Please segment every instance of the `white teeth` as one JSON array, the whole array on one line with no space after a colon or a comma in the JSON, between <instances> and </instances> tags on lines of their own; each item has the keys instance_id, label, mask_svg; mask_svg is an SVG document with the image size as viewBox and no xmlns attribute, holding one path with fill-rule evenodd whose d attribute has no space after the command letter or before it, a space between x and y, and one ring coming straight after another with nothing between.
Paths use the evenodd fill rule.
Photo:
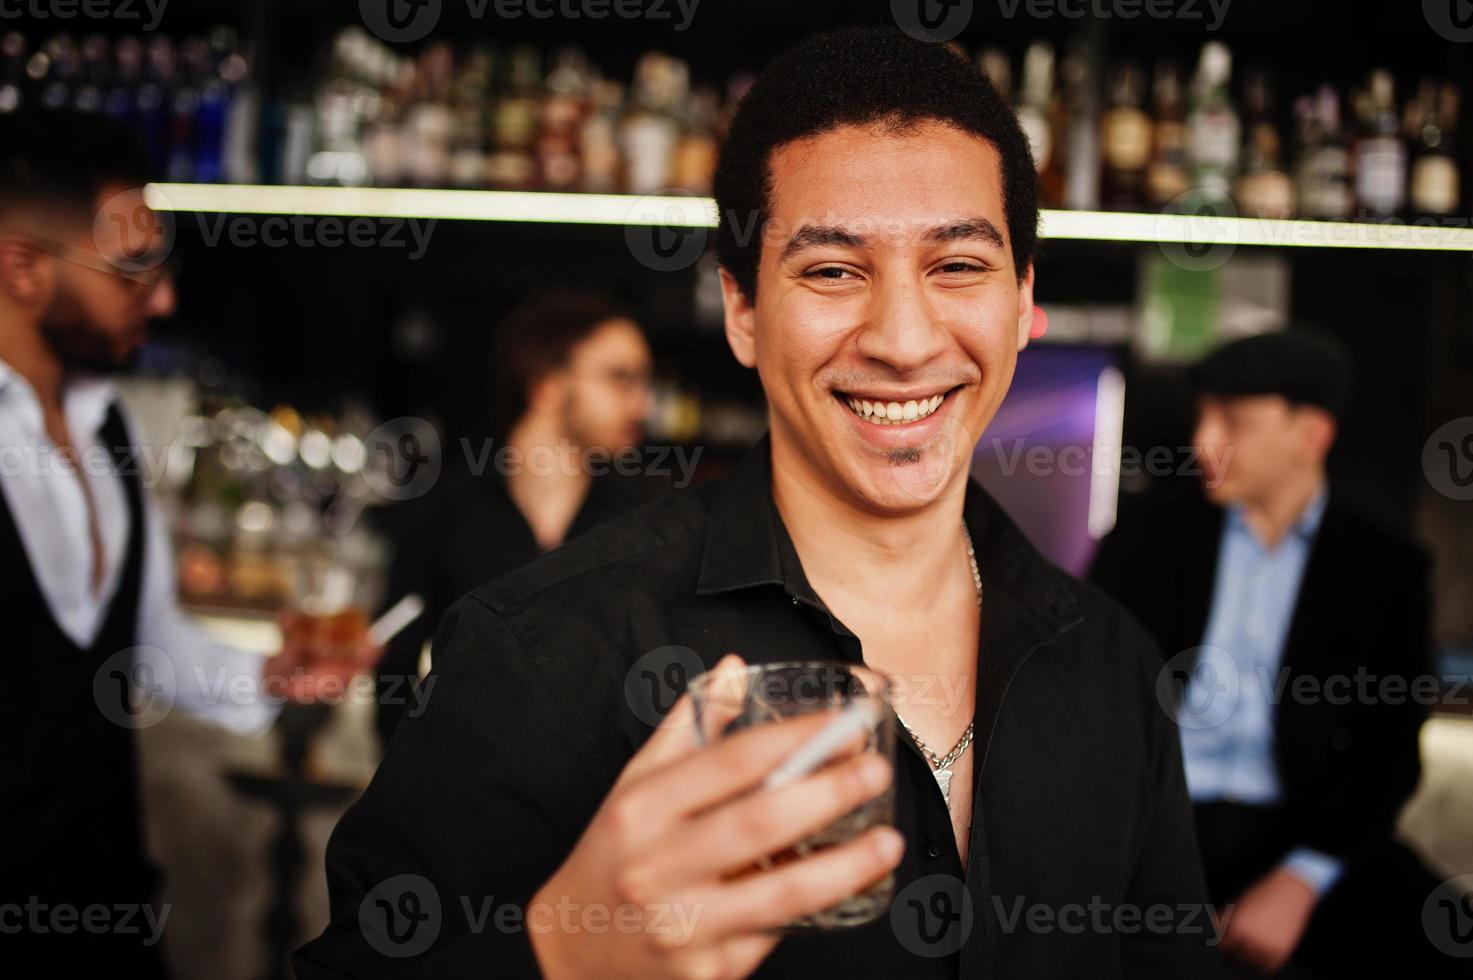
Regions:
<instances>
[{"instance_id":1,"label":"white teeth","mask_svg":"<svg viewBox=\"0 0 1473 980\"><path fill-rule=\"evenodd\" d=\"M846 396L845 401L856 414L873 424L883 425L900 424L924 418L937 410L945 399L945 394L939 394L926 399L884 402L864 400Z\"/></svg>"}]
</instances>

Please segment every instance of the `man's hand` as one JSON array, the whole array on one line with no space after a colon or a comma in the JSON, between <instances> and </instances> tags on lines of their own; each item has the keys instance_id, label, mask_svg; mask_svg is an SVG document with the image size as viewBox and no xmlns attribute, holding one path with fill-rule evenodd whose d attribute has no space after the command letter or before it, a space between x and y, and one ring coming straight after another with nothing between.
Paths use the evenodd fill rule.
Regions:
<instances>
[{"instance_id":1,"label":"man's hand","mask_svg":"<svg viewBox=\"0 0 1473 980\"><path fill-rule=\"evenodd\" d=\"M642 749L633 756L568 858L528 904L525 917L535 953L546 978L737 978L751 973L780 941L772 931L789 919L828 908L881 878L899 863L904 841L893 827L875 827L848 843L785 864L732 879L732 873L801 840L886 789L892 776L890 764L875 755L856 755L781 789L750 793L775 766L833 716L824 712L743 730L699 752L694 746L694 706L684 695ZM597 912L609 928L579 932L559 908ZM741 662L728 656L717 669Z\"/></svg>"},{"instance_id":2,"label":"man's hand","mask_svg":"<svg viewBox=\"0 0 1473 980\"><path fill-rule=\"evenodd\" d=\"M383 649L355 631L349 641L343 642L319 629L311 629L305 613L284 612L277 617L283 638L283 648L265 662L262 679L263 689L274 695L284 694L289 700L298 703L309 703L328 698L341 698L356 675L372 667L382 655Z\"/></svg>"},{"instance_id":3,"label":"man's hand","mask_svg":"<svg viewBox=\"0 0 1473 980\"><path fill-rule=\"evenodd\" d=\"M1242 893L1231 908L1221 946L1224 952L1269 973L1277 972L1286 964L1301 940L1318 898L1308 885L1282 866L1264 876Z\"/></svg>"}]
</instances>

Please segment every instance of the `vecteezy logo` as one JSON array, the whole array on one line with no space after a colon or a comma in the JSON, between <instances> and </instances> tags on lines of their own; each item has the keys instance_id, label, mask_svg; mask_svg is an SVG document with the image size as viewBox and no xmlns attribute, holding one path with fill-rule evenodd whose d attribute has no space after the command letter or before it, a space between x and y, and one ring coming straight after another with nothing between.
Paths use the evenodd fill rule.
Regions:
<instances>
[{"instance_id":1,"label":"vecteezy logo","mask_svg":"<svg viewBox=\"0 0 1473 980\"><path fill-rule=\"evenodd\" d=\"M1435 947L1449 956L1461 958L1473 958L1473 875L1463 875L1443 882L1433 889L1424 903L1422 918L1425 933Z\"/></svg>"},{"instance_id":2,"label":"vecteezy logo","mask_svg":"<svg viewBox=\"0 0 1473 980\"><path fill-rule=\"evenodd\" d=\"M1432 487L1446 497L1456 500L1473 500L1473 415L1449 421L1433 432L1424 445L1422 456L1423 471Z\"/></svg>"},{"instance_id":3,"label":"vecteezy logo","mask_svg":"<svg viewBox=\"0 0 1473 980\"><path fill-rule=\"evenodd\" d=\"M1176 197L1154 220L1156 235L1162 254L1173 264L1186 271L1210 271L1220 268L1229 261L1237 249L1239 233L1238 216L1230 200L1225 197L1218 200L1205 200L1193 190Z\"/></svg>"},{"instance_id":4,"label":"vecteezy logo","mask_svg":"<svg viewBox=\"0 0 1473 980\"><path fill-rule=\"evenodd\" d=\"M1236 663L1226 649L1216 646L1202 646L1184 650L1168 660L1158 673L1156 687L1158 701L1164 711L1175 719L1181 728L1198 729L1213 728L1227 721L1235 709L1241 692L1241 680Z\"/></svg>"},{"instance_id":5,"label":"vecteezy logo","mask_svg":"<svg viewBox=\"0 0 1473 980\"><path fill-rule=\"evenodd\" d=\"M385 879L366 894L360 904L359 913L360 928L368 944L384 955L403 958L417 956L428 950L438 936L442 922L440 897L432 882L422 875L407 873Z\"/></svg>"},{"instance_id":6,"label":"vecteezy logo","mask_svg":"<svg viewBox=\"0 0 1473 980\"><path fill-rule=\"evenodd\" d=\"M633 202L626 213L625 230L626 243L631 253L642 265L656 272L674 272L692 267L705 252L710 232L709 227L693 223L691 212L669 198L685 197L694 202L699 200L686 192L671 189L657 194L642 196Z\"/></svg>"},{"instance_id":7,"label":"vecteezy logo","mask_svg":"<svg viewBox=\"0 0 1473 980\"><path fill-rule=\"evenodd\" d=\"M946 874L933 874L915 880L896 895L890 914L891 927L899 942L910 952L921 957L938 958L950 955L960 949L969 935L973 924L973 905L962 878Z\"/></svg>"},{"instance_id":8,"label":"vecteezy logo","mask_svg":"<svg viewBox=\"0 0 1473 980\"><path fill-rule=\"evenodd\" d=\"M952 40L962 32L971 21L973 13L973 0L891 0L892 17L898 26L910 36L919 40L938 43Z\"/></svg>"},{"instance_id":9,"label":"vecteezy logo","mask_svg":"<svg viewBox=\"0 0 1473 980\"><path fill-rule=\"evenodd\" d=\"M160 648L143 646L128 648L114 653L101 663L93 678L93 698L104 717L120 727L136 730L151 727L166 718L174 704L176 695L176 678L171 659Z\"/></svg>"},{"instance_id":10,"label":"vecteezy logo","mask_svg":"<svg viewBox=\"0 0 1473 980\"><path fill-rule=\"evenodd\" d=\"M1422 5L1425 19L1435 32L1446 40L1459 43L1473 42L1473 3L1468 0L1423 0Z\"/></svg>"},{"instance_id":11,"label":"vecteezy logo","mask_svg":"<svg viewBox=\"0 0 1473 980\"><path fill-rule=\"evenodd\" d=\"M443 0L359 0L360 16L367 28L384 41L391 43L412 43L422 40L434 29L440 18Z\"/></svg>"},{"instance_id":12,"label":"vecteezy logo","mask_svg":"<svg viewBox=\"0 0 1473 980\"><path fill-rule=\"evenodd\" d=\"M685 691L690 680L705 669L704 663L695 651L686 646L672 645L653 649L636 660L626 674L624 689L626 700L635 716L648 725L657 726Z\"/></svg>"},{"instance_id":13,"label":"vecteezy logo","mask_svg":"<svg viewBox=\"0 0 1473 980\"><path fill-rule=\"evenodd\" d=\"M121 275L134 276L151 272L166 261L173 251L176 237L176 218L165 194L156 187L127 189L112 196L99 207L93 221L93 246Z\"/></svg>"},{"instance_id":14,"label":"vecteezy logo","mask_svg":"<svg viewBox=\"0 0 1473 980\"><path fill-rule=\"evenodd\" d=\"M401 417L384 422L369 433L364 440L367 457L363 478L372 491L387 500L402 501L418 497L429 491L437 482L442 463L440 440L436 431L426 420L413 417Z\"/></svg>"}]
</instances>

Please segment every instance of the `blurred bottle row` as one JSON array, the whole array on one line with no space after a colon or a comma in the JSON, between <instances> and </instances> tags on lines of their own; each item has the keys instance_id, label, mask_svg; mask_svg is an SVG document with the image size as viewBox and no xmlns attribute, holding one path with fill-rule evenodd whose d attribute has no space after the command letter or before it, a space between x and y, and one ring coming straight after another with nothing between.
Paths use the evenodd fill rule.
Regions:
<instances>
[{"instance_id":1,"label":"blurred bottle row","mask_svg":"<svg viewBox=\"0 0 1473 980\"><path fill-rule=\"evenodd\" d=\"M1408 100L1400 101L1392 72L1378 68L1345 95L1328 82L1294 99L1290 116L1282 116L1273 74L1255 67L1234 78L1232 53L1224 43L1205 43L1190 79L1173 60L1158 61L1150 75L1138 63L1122 62L1094 73L1085 48L1070 48L1057 63L1054 46L1040 41L1026 49L1016 90L1012 63L1003 51L989 47L977 56L983 71L1013 100L1033 151L1045 207L1122 211L1230 211L1253 217L1367 220L1443 218L1461 213L1460 177L1454 134L1459 112L1458 90L1450 83L1423 77ZM1285 138L1284 119L1292 120L1292 139Z\"/></svg>"},{"instance_id":2,"label":"blurred bottle row","mask_svg":"<svg viewBox=\"0 0 1473 980\"><path fill-rule=\"evenodd\" d=\"M169 516L177 550L179 592L186 601L221 606L273 607L315 590L324 569L363 585L381 577L386 557L384 545L362 516L368 508L385 503L392 461L372 452L364 438L373 422L360 412L305 417L285 404L268 412L234 399L210 395L178 423L178 434L171 444L161 501Z\"/></svg>"},{"instance_id":3,"label":"blurred bottle row","mask_svg":"<svg viewBox=\"0 0 1473 980\"><path fill-rule=\"evenodd\" d=\"M151 40L55 37L31 50L20 33L0 39L0 113L26 103L104 112L132 120L152 150L158 175L173 180L645 193L673 190L708 194L724 125L754 76L736 73L723 88L694 83L687 61L654 51L638 59L629 83L605 77L580 49L431 43L411 55L396 51L358 27L334 37L322 74L296 92L262 105L247 51L229 28L199 38ZM1016 107L1038 165L1044 206L1125 211L1232 209L1247 216L1386 220L1448 217L1463 212L1455 137L1460 102L1454 85L1423 77L1404 99L1390 70L1373 69L1363 83L1344 91L1328 82L1281 107L1272 74L1256 67L1235 78L1230 48L1214 40L1205 45L1189 77L1175 61L1095 66L1086 46L1029 45L1018 67L1002 49L986 48L975 59Z\"/></svg>"}]
</instances>

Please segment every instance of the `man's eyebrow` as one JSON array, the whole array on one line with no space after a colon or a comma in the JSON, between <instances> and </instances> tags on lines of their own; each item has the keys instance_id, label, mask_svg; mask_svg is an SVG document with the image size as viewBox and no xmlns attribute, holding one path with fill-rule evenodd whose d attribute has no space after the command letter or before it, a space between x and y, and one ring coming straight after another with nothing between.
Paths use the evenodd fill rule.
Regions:
<instances>
[{"instance_id":1,"label":"man's eyebrow","mask_svg":"<svg viewBox=\"0 0 1473 980\"><path fill-rule=\"evenodd\" d=\"M785 245L778 259L784 261L798 253L811 248L826 246L862 248L868 245L867 238L839 226L804 225L793 234ZM980 240L999 248L1006 246L1003 235L989 219L982 217L973 217L928 229L922 236L922 241L929 243L942 243L966 240Z\"/></svg>"},{"instance_id":2,"label":"man's eyebrow","mask_svg":"<svg viewBox=\"0 0 1473 980\"><path fill-rule=\"evenodd\" d=\"M869 242L864 237L849 231L840 226L826 226L804 225L793 234L784 247L778 261L784 261L793 255L811 248L831 245L858 248L864 248Z\"/></svg>"},{"instance_id":3,"label":"man's eyebrow","mask_svg":"<svg viewBox=\"0 0 1473 980\"><path fill-rule=\"evenodd\" d=\"M923 241L939 243L973 239L979 239L1000 248L1005 247L1004 239L1000 231L989 219L982 217L974 217L969 219L930 229L923 236Z\"/></svg>"}]
</instances>

